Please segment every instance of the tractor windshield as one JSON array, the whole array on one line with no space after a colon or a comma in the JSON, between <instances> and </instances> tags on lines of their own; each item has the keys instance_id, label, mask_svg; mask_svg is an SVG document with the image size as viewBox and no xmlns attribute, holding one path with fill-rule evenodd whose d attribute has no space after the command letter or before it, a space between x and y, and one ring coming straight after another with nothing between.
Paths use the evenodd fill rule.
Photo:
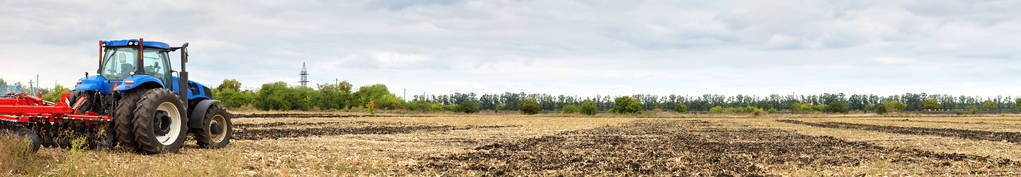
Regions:
<instances>
[{"instance_id":1,"label":"tractor windshield","mask_svg":"<svg viewBox=\"0 0 1021 177\"><path fill-rule=\"evenodd\" d=\"M132 72L136 71L138 49L133 47L121 47L119 48L109 48L106 50L101 73L107 80L122 80L132 75ZM148 48L144 51L143 58L143 71L146 73L138 73L141 74L150 75L162 79L166 79L170 77L170 73L169 62L166 50L160 49L152 49Z\"/></svg>"}]
</instances>

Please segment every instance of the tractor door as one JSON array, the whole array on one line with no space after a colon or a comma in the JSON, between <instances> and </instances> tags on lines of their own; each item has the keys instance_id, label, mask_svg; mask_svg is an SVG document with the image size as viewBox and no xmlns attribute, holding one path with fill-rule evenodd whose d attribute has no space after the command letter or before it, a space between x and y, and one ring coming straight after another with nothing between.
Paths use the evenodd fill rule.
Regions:
<instances>
[{"instance_id":1,"label":"tractor door","mask_svg":"<svg viewBox=\"0 0 1021 177\"><path fill-rule=\"evenodd\" d=\"M143 64L145 75L150 75L161 79L167 88L172 88L174 84L173 83L170 65L169 58L167 52L167 50L151 48L146 48L143 53Z\"/></svg>"}]
</instances>

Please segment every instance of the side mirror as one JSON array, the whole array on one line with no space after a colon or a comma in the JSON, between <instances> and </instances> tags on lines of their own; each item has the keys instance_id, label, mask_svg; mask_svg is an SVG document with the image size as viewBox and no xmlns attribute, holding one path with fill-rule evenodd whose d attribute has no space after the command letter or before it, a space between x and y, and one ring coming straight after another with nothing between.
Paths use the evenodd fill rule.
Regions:
<instances>
[{"instance_id":1,"label":"side mirror","mask_svg":"<svg viewBox=\"0 0 1021 177\"><path fill-rule=\"evenodd\" d=\"M182 46L182 48L184 48L188 47L189 43L185 42Z\"/></svg>"}]
</instances>

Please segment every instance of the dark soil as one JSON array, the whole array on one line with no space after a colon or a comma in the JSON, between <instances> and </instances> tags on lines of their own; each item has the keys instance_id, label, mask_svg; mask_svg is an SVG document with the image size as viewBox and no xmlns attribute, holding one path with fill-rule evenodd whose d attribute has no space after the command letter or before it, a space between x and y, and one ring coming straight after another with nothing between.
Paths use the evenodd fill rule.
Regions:
<instances>
[{"instance_id":1,"label":"dark soil","mask_svg":"<svg viewBox=\"0 0 1021 177\"><path fill-rule=\"evenodd\" d=\"M232 114L233 118L348 118L371 117L424 117L426 116L414 115L352 115L330 114L326 114L318 113L320 114L298 113L268 113L264 114Z\"/></svg>"},{"instance_id":2,"label":"dark soil","mask_svg":"<svg viewBox=\"0 0 1021 177\"><path fill-rule=\"evenodd\" d=\"M780 122L805 125L817 127L851 129L856 129L892 133L914 135L933 135L947 137L954 137L974 140L1005 141L1015 143L1021 143L1021 133L1017 132L995 132L989 131L971 130L944 128L905 127L877 125L861 124L834 122L825 122L817 123L794 120L776 120Z\"/></svg>"},{"instance_id":3,"label":"dark soil","mask_svg":"<svg viewBox=\"0 0 1021 177\"><path fill-rule=\"evenodd\" d=\"M840 167L864 166L875 160L884 160L902 164L922 165L930 175L989 174L1001 173L1003 169L1017 171L1021 164L1010 160L957 154L936 153L911 149L886 148L863 142L850 142L827 136L809 136L776 129L746 128L725 128L711 122L699 121L663 121L640 121L628 125L563 132L555 135L482 145L469 152L426 157L421 164L409 168L413 171L444 173L467 173L471 171L485 175L506 176L536 175L547 176L584 176L588 175L615 176L772 176L784 174L770 174L769 168L800 169L812 171L822 171Z\"/></svg>"},{"instance_id":4,"label":"dark soil","mask_svg":"<svg viewBox=\"0 0 1021 177\"><path fill-rule=\"evenodd\" d=\"M273 139L297 137L323 136L357 134L400 134L411 133L419 131L436 131L467 130L483 128L495 128L516 127L517 125L472 126L429 125L411 125L396 123L382 123L362 121L356 121L353 122L281 122L254 124L235 124L233 136L234 139L254 140L267 139ZM293 128L293 126L320 126L312 128Z\"/></svg>"},{"instance_id":5,"label":"dark soil","mask_svg":"<svg viewBox=\"0 0 1021 177\"><path fill-rule=\"evenodd\" d=\"M989 125L1020 125L1018 124L1001 121L986 122L986 121L971 122L961 121L948 121L932 120L928 120L906 119L892 119L890 120L885 120L888 121L913 122L928 123L937 123L958 124L968 124ZM1006 120L1009 121L1014 121L1012 120Z\"/></svg>"}]
</instances>

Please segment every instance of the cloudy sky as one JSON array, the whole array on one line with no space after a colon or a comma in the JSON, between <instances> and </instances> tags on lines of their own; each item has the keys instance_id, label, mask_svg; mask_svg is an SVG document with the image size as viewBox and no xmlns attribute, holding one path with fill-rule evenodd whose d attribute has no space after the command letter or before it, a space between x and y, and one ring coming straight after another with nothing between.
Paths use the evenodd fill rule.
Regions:
<instances>
[{"instance_id":1,"label":"cloudy sky","mask_svg":"<svg viewBox=\"0 0 1021 177\"><path fill-rule=\"evenodd\" d=\"M312 83L326 83L345 79L358 86L383 82L399 95L406 88L408 94L534 92L584 96L599 94L622 95L640 93L665 94L813 94L827 92L891 94L915 92L973 95L1021 95L1021 1L943 0L897 1L884 0L822 1L644 1L496 0L478 1L444 0L319 1L118 1L108 2L88 1L0 0L0 78L26 83L38 73L46 88L56 82L67 86L88 72L95 73L98 40L137 38L167 42L174 46L190 41L191 60L189 64L192 79L215 87L224 78L237 78L249 89L274 80L297 84L301 62L308 62Z\"/></svg>"}]
</instances>

